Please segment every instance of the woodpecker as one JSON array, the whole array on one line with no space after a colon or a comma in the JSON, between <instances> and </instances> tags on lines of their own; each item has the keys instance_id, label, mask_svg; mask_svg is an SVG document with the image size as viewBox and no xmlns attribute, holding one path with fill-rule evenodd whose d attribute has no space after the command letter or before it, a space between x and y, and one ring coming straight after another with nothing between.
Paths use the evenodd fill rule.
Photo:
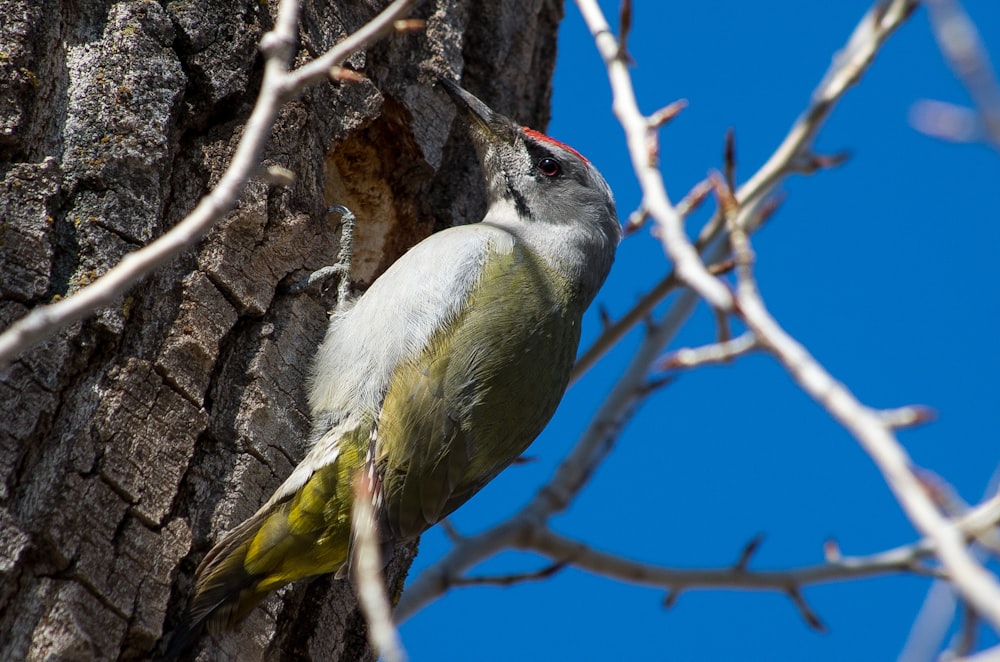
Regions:
<instances>
[{"instance_id":1,"label":"woodpecker","mask_svg":"<svg viewBox=\"0 0 1000 662\"><path fill-rule=\"evenodd\" d=\"M550 420L566 389L579 344L582 317L609 273L621 235L612 194L602 175L577 150L501 116L451 80L440 81L466 117L488 190L488 208L482 221L436 232L403 255L354 303L336 310L315 359L309 395L313 424L310 452L259 511L222 538L207 554L196 572L194 597L174 640L185 645L204 625L217 632L236 624L270 592L299 579L330 573L346 574L349 561L354 476L363 471L371 477L378 532L387 546L414 538L458 508L524 452Z\"/></svg>"}]
</instances>

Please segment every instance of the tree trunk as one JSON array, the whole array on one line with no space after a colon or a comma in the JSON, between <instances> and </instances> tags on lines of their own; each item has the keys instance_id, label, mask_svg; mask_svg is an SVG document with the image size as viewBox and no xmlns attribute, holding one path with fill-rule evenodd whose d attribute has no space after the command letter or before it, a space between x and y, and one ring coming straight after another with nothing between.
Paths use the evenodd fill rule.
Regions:
<instances>
[{"instance_id":1,"label":"tree trunk","mask_svg":"<svg viewBox=\"0 0 1000 662\"><path fill-rule=\"evenodd\" d=\"M490 3L473 0L426 0L414 14L427 20L426 30L390 36L346 63L369 78L364 83L321 83L282 109L263 163L284 166L297 175L289 188L252 180L237 206L203 241L128 293L124 299L24 355L0 375L0 659L145 659L161 649L191 595L193 569L216 539L258 509L302 457L309 423L304 389L314 349L324 333L330 297L319 293L287 294L283 287L335 258L338 234L335 221L323 216L328 204L347 204L359 217L354 282L362 288L411 245L435 229L479 219L485 200L470 144L447 96L433 85L437 72L455 75L495 109L541 129L546 124L561 0ZM275 4L252 0L61 0L0 0L0 325L5 326L36 306L73 293L183 218L220 178L243 130L263 73L256 43L272 23ZM278 592L230 635L200 642L202 659L371 659L350 584L325 577ZM316 56L373 17L385 1L303 2L298 63ZM416 547L398 548L386 578L398 594Z\"/></svg>"}]
</instances>

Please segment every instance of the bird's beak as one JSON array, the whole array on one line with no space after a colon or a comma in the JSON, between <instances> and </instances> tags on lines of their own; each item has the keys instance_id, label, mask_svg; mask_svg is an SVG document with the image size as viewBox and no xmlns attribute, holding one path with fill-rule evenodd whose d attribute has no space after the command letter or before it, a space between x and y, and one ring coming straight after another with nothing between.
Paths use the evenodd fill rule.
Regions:
<instances>
[{"instance_id":1,"label":"bird's beak","mask_svg":"<svg viewBox=\"0 0 1000 662\"><path fill-rule=\"evenodd\" d=\"M494 127L501 117L476 97L465 90L452 80L444 77L438 77L440 82L459 107L463 108L474 121L478 125L488 133L495 133Z\"/></svg>"}]
</instances>

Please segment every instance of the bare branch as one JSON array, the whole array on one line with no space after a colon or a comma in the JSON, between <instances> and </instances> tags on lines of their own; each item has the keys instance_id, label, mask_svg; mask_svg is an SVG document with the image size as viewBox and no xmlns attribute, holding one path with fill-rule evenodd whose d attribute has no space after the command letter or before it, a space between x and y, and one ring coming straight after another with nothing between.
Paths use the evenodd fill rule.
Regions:
<instances>
[{"instance_id":1,"label":"bare branch","mask_svg":"<svg viewBox=\"0 0 1000 662\"><path fill-rule=\"evenodd\" d=\"M596 0L575 0L606 65L613 93L613 111L624 129L633 167L643 192L643 206L657 223L664 248L675 266L679 278L694 289L715 308L730 310L733 303L731 293L724 285L706 271L697 252L685 234L682 218L669 200L662 177L655 163L649 159L649 145L655 141L655 130L638 108L627 64L620 56L621 50Z\"/></svg>"},{"instance_id":2,"label":"bare branch","mask_svg":"<svg viewBox=\"0 0 1000 662\"><path fill-rule=\"evenodd\" d=\"M714 275L720 275L731 272L736 267L736 263L734 259L730 258L708 265L708 271Z\"/></svg>"},{"instance_id":3,"label":"bare branch","mask_svg":"<svg viewBox=\"0 0 1000 662\"><path fill-rule=\"evenodd\" d=\"M614 579L668 590L663 606L671 607L684 590L725 589L776 591L789 595L809 625L820 630L824 628L819 618L806 603L801 592L803 587L816 584L905 572L934 575L935 571L922 565L919 560L932 552L923 542L904 546L867 556L846 557L824 564L777 571L749 571L747 567L763 536L758 536L745 546L738 561L730 567L718 569L678 569L643 563L595 550L583 544L560 535L545 527L540 527L515 537L517 549L541 553L553 560L553 564L537 572L495 577L472 578L455 575L438 575L442 592L451 587L489 584L506 586L519 582L540 579L559 571L568 565ZM406 619L412 608L405 593L397 611L397 620Z\"/></svg>"},{"instance_id":4,"label":"bare branch","mask_svg":"<svg viewBox=\"0 0 1000 662\"><path fill-rule=\"evenodd\" d=\"M523 538L519 549L541 553L554 561L565 561L574 567L626 582L667 589L675 593L690 590L727 588L732 589L777 591L786 593L810 585L904 572L935 575L934 570L923 565L920 560L931 553L929 547L921 543L903 546L868 556L844 557L835 562L777 571L750 571L741 563L719 569L679 569L645 563L599 551L547 529L543 529Z\"/></svg>"},{"instance_id":5,"label":"bare branch","mask_svg":"<svg viewBox=\"0 0 1000 662\"><path fill-rule=\"evenodd\" d=\"M942 101L923 99L915 102L910 109L909 116L910 123L916 130L933 137L954 142L968 143L979 139L981 134L978 117L973 109Z\"/></svg>"},{"instance_id":6,"label":"bare branch","mask_svg":"<svg viewBox=\"0 0 1000 662\"><path fill-rule=\"evenodd\" d=\"M933 582L922 607L913 622L906 642L897 659L901 662L926 662L928 658L928 651L940 649L954 618L957 602L954 591L945 579L940 579Z\"/></svg>"},{"instance_id":7,"label":"bare branch","mask_svg":"<svg viewBox=\"0 0 1000 662\"><path fill-rule=\"evenodd\" d=\"M393 29L398 32L420 31L425 30L428 22L424 19L401 19L393 22Z\"/></svg>"},{"instance_id":8,"label":"bare branch","mask_svg":"<svg viewBox=\"0 0 1000 662\"><path fill-rule=\"evenodd\" d=\"M966 604L964 604L961 627L959 631L956 635L954 645L952 649L954 657L959 658L966 656L972 651L975 646L978 622L975 611Z\"/></svg>"},{"instance_id":9,"label":"bare branch","mask_svg":"<svg viewBox=\"0 0 1000 662\"><path fill-rule=\"evenodd\" d=\"M676 569L643 563L594 550L583 544L560 535L548 528L546 519L536 506L544 491L544 487L535 500L516 516L479 535L463 539L442 559L419 575L400 600L395 615L397 622L403 622L426 604L462 582L461 578L467 568L509 547L541 553L555 562L566 562L578 568L623 581L667 589L671 592L664 603L669 606L683 590L726 588L788 592L790 588L904 572L942 578L941 572L922 564L921 560L935 553L934 541L927 539L867 556L845 557L831 540L824 544L825 564L776 571L749 571L741 559L750 557L755 550L746 545L739 561L730 567L719 569ZM962 535L972 538L996 527L1000 521L1000 495L996 495L954 520L954 526Z\"/></svg>"},{"instance_id":10,"label":"bare branch","mask_svg":"<svg viewBox=\"0 0 1000 662\"><path fill-rule=\"evenodd\" d=\"M875 463L913 524L925 535L934 541L937 554L964 598L996 628L1000 631L1000 583L972 556L951 520L942 514L912 467L909 458L894 436L894 421L860 403L845 385L836 381L808 351L786 332L767 310L754 279L751 266L753 257L748 235L738 220L730 223L731 242L738 262L737 313L757 339L781 362L801 388L822 406L856 438Z\"/></svg>"},{"instance_id":11,"label":"bare branch","mask_svg":"<svg viewBox=\"0 0 1000 662\"><path fill-rule=\"evenodd\" d=\"M296 0L284 0L280 3L274 29L263 36L260 48L265 57L264 74L260 93L229 166L212 192L202 199L191 213L158 239L144 247L123 257L120 263L89 285L55 303L37 307L24 317L10 325L0 336L0 368L24 351L41 343L56 333L89 316L100 308L113 304L123 293L150 273L193 245L225 214L232 209L247 183L256 171L280 107L293 98L307 85L327 79L331 68L393 28L391 23L410 9L416 0L397 0L366 25L320 57L290 74L288 68L296 41L299 4Z\"/></svg>"},{"instance_id":12,"label":"bare branch","mask_svg":"<svg viewBox=\"0 0 1000 662\"><path fill-rule=\"evenodd\" d=\"M352 527L353 543L351 569L360 606L368 625L368 637L373 648L385 662L404 662L407 658L392 619L392 608L386 590L382 570L383 566L379 545L373 504L373 493L370 478L361 474L354 484L354 505L352 511Z\"/></svg>"},{"instance_id":13,"label":"bare branch","mask_svg":"<svg viewBox=\"0 0 1000 662\"><path fill-rule=\"evenodd\" d=\"M622 0L620 7L619 16L620 33L619 37L620 43L620 47L618 57L628 62L630 59L627 52L627 42L632 26L632 5L631 0Z\"/></svg>"},{"instance_id":14,"label":"bare branch","mask_svg":"<svg viewBox=\"0 0 1000 662\"><path fill-rule=\"evenodd\" d=\"M773 154L750 179L736 190L735 195L750 215L757 215L744 223L749 233L755 231L775 207L766 200L784 177L798 171L795 164L802 155L810 153L812 144L836 103L870 66L885 40L905 21L917 4L916 0L896 0L886 12L880 14L875 6L861 19L848 43L838 55L812 95L812 101L800 115ZM672 272L644 297L616 324L608 328L594 344L581 356L573 373L573 382L591 367L634 326L642 322L653 308L678 286L677 275ZM699 252L704 251L725 230L722 215L718 213L702 231L695 245ZM705 261L712 263L720 261L724 257L720 248L709 255ZM644 202L652 194L644 188L643 214L651 213ZM676 206L676 212L683 216L683 201ZM649 119L651 129L656 127L653 121L659 114L655 113ZM646 149L643 141L641 150Z\"/></svg>"},{"instance_id":15,"label":"bare branch","mask_svg":"<svg viewBox=\"0 0 1000 662\"><path fill-rule=\"evenodd\" d=\"M726 363L757 350L761 348L761 344L755 335L749 332L745 332L739 336L733 339L696 348L686 348L677 350L664 357L657 366L663 370L667 370L683 368L688 369L705 365Z\"/></svg>"},{"instance_id":16,"label":"bare branch","mask_svg":"<svg viewBox=\"0 0 1000 662\"><path fill-rule=\"evenodd\" d=\"M723 171L726 183L730 191L735 191L736 185L736 163L735 134L734 130L731 126L726 133L724 153L723 159L724 167Z\"/></svg>"},{"instance_id":17,"label":"bare branch","mask_svg":"<svg viewBox=\"0 0 1000 662\"><path fill-rule=\"evenodd\" d=\"M717 343L725 343L732 340L732 331L729 316L719 310L715 310L714 313L717 329ZM715 272L710 268L708 268L709 273L715 274Z\"/></svg>"},{"instance_id":18,"label":"bare branch","mask_svg":"<svg viewBox=\"0 0 1000 662\"><path fill-rule=\"evenodd\" d=\"M1000 645L993 647L961 659L953 662L1000 662Z\"/></svg>"},{"instance_id":19,"label":"bare branch","mask_svg":"<svg viewBox=\"0 0 1000 662\"><path fill-rule=\"evenodd\" d=\"M1000 523L1000 493L999 491L981 505L964 513L960 519L962 531L968 536L987 549L996 552L1000 546L996 543L997 528Z\"/></svg>"},{"instance_id":20,"label":"bare branch","mask_svg":"<svg viewBox=\"0 0 1000 662\"><path fill-rule=\"evenodd\" d=\"M680 284L672 270L667 276L658 283L633 306L622 318L606 327L596 341L579 357L571 375L571 383L575 383L588 370L612 347L616 345L629 330L646 319L652 311L668 294L676 289Z\"/></svg>"},{"instance_id":21,"label":"bare branch","mask_svg":"<svg viewBox=\"0 0 1000 662\"><path fill-rule=\"evenodd\" d=\"M935 553L933 542L928 539L870 555L850 557L827 552L827 563L779 571L748 571L749 560L760 546L763 536L758 536L745 545L737 562L728 567L719 569L675 569L636 561L598 551L545 528L537 528L518 537L517 548L541 553L555 561L564 561L576 567L620 580L677 591L710 588L738 588L742 589L787 591L815 584L900 572L939 576L938 572L922 564L921 560ZM992 497L955 521L955 528L965 535L973 535L985 526L996 526L1000 519L1000 497Z\"/></svg>"},{"instance_id":22,"label":"bare branch","mask_svg":"<svg viewBox=\"0 0 1000 662\"><path fill-rule=\"evenodd\" d=\"M824 155L811 152L804 152L798 156L789 163L789 171L808 175L824 169L831 169L839 166L846 162L852 155L847 150L828 155Z\"/></svg>"},{"instance_id":23,"label":"bare branch","mask_svg":"<svg viewBox=\"0 0 1000 662\"><path fill-rule=\"evenodd\" d=\"M632 212L624 225L623 232L626 237L632 234L641 228L649 218L647 212L641 207Z\"/></svg>"},{"instance_id":24,"label":"bare branch","mask_svg":"<svg viewBox=\"0 0 1000 662\"><path fill-rule=\"evenodd\" d=\"M445 519L440 521L438 524L442 529L445 534L453 544L457 544L466 538L463 536L451 522L450 519Z\"/></svg>"},{"instance_id":25,"label":"bare branch","mask_svg":"<svg viewBox=\"0 0 1000 662\"><path fill-rule=\"evenodd\" d=\"M798 157L811 151L811 147L823 124L837 103L847 90L859 81L884 43L918 6L917 0L890 0L876 2L858 24L844 48L837 54L819 86L814 90L810 104L797 119L786 137L763 166L737 190L737 197L743 205L768 194L788 172Z\"/></svg>"},{"instance_id":26,"label":"bare branch","mask_svg":"<svg viewBox=\"0 0 1000 662\"><path fill-rule=\"evenodd\" d=\"M321 56L301 66L289 74L283 81L281 92L284 96L282 102L290 100L308 86L327 79L333 67L338 66L352 54L367 47L388 33L400 29L396 24L419 0L396 0L374 18ZM403 29L408 29L404 24Z\"/></svg>"},{"instance_id":27,"label":"bare branch","mask_svg":"<svg viewBox=\"0 0 1000 662\"><path fill-rule=\"evenodd\" d=\"M699 208L713 190L712 182L710 178L706 178L695 185L681 201L676 206L678 212L681 216L686 218L692 212ZM707 234L703 231L694 245L701 251L707 243Z\"/></svg>"},{"instance_id":28,"label":"bare branch","mask_svg":"<svg viewBox=\"0 0 1000 662\"><path fill-rule=\"evenodd\" d=\"M508 587L516 584L549 579L569 565L569 561L560 561L531 572L492 576L481 576L463 577L456 579L452 582L452 586L477 586L488 585Z\"/></svg>"},{"instance_id":29,"label":"bare branch","mask_svg":"<svg viewBox=\"0 0 1000 662\"><path fill-rule=\"evenodd\" d=\"M934 33L940 48L952 69L968 91L975 104L984 137L994 148L1000 150L1000 88L987 53L975 25L957 0L927 0L927 5Z\"/></svg>"},{"instance_id":30,"label":"bare branch","mask_svg":"<svg viewBox=\"0 0 1000 662\"><path fill-rule=\"evenodd\" d=\"M781 362L801 388L822 406L855 437L874 461L912 523L935 543L936 553L964 598L996 628L1000 631L1000 584L970 553L963 538L950 519L942 514L912 466L909 458L894 436L895 422L858 401L847 387L834 379L796 340L786 333L765 307L753 277L751 266L753 256L747 233L738 221L730 224L731 240L738 264L737 313L755 336Z\"/></svg>"},{"instance_id":31,"label":"bare branch","mask_svg":"<svg viewBox=\"0 0 1000 662\"><path fill-rule=\"evenodd\" d=\"M758 534L747 543L742 550L739 558L734 566L734 569L743 572L747 571L750 562L764 541L765 537L764 534Z\"/></svg>"},{"instance_id":32,"label":"bare branch","mask_svg":"<svg viewBox=\"0 0 1000 662\"><path fill-rule=\"evenodd\" d=\"M906 642L898 658L899 662L919 662L926 659L926 652L940 649L953 621L958 603L953 589L944 579L933 582L921 607L912 625ZM984 498L988 499L983 505L971 511L965 509L963 524L966 533L976 538L981 545L984 536L996 534L996 519L991 520L989 516L1000 517L1000 500L995 496L1000 486L1000 465L994 471L984 493ZM975 551L983 558L982 550Z\"/></svg>"},{"instance_id":33,"label":"bare branch","mask_svg":"<svg viewBox=\"0 0 1000 662\"><path fill-rule=\"evenodd\" d=\"M845 385L835 380L809 352L785 331L767 310L751 277L745 274L740 277L737 299L739 315L750 330L764 343L801 388L852 434L876 464L893 493L914 526L934 543L935 551L957 589L976 611L1000 632L1000 583L973 556L967 548L964 536L949 518L942 514L912 467L910 459L893 434L893 426L886 422L879 412L862 404Z\"/></svg>"},{"instance_id":34,"label":"bare branch","mask_svg":"<svg viewBox=\"0 0 1000 662\"><path fill-rule=\"evenodd\" d=\"M895 429L899 429L918 426L931 422L937 418L936 410L922 405L912 405L889 410L883 410L877 413L887 425Z\"/></svg>"},{"instance_id":35,"label":"bare branch","mask_svg":"<svg viewBox=\"0 0 1000 662\"><path fill-rule=\"evenodd\" d=\"M813 609L809 606L800 590L796 587L791 589L787 592L789 597L796 606L804 620L811 628L820 632L826 632L826 628Z\"/></svg>"},{"instance_id":36,"label":"bare branch","mask_svg":"<svg viewBox=\"0 0 1000 662\"><path fill-rule=\"evenodd\" d=\"M671 103L650 115L647 120L649 127L652 129L660 128L675 118L683 110L687 107L688 103L686 99L680 99Z\"/></svg>"}]
</instances>

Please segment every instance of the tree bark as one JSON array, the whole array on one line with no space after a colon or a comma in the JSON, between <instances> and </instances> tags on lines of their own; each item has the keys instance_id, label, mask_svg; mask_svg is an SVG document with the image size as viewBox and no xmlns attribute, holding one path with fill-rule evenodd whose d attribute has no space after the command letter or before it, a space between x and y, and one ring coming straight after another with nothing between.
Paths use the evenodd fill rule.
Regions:
<instances>
[{"instance_id":1,"label":"tree bark","mask_svg":"<svg viewBox=\"0 0 1000 662\"><path fill-rule=\"evenodd\" d=\"M304 455L309 423L304 388L314 350L324 333L330 296L317 293L290 295L283 288L301 276L335 260L338 230L322 211L331 204L347 204L359 217L354 280L362 288L411 245L436 229L480 219L485 200L471 146L448 98L433 85L437 73L461 75L466 86L494 108L542 130L547 121L561 0L485 3L478 0L426 0L414 14L427 20L426 30L391 36L346 63L369 78L366 82L318 84L284 108L271 136L263 164L285 166L297 175L290 188L252 180L233 211L201 243L130 291L124 299L22 356L0 374L0 657L4 659L143 659L160 651L191 595L193 569L215 540L258 508ZM6 326L35 306L70 295L184 217L221 176L243 130L262 76L259 38L271 27L274 4L252 0L100 1L0 0L0 325ZM201 642L200 659L371 659L365 628L350 585L327 577L285 588L252 613L235 633ZM317 56L376 14L385 1L303 2L297 63ZM397 596L416 548L398 548L386 579Z\"/></svg>"}]
</instances>

